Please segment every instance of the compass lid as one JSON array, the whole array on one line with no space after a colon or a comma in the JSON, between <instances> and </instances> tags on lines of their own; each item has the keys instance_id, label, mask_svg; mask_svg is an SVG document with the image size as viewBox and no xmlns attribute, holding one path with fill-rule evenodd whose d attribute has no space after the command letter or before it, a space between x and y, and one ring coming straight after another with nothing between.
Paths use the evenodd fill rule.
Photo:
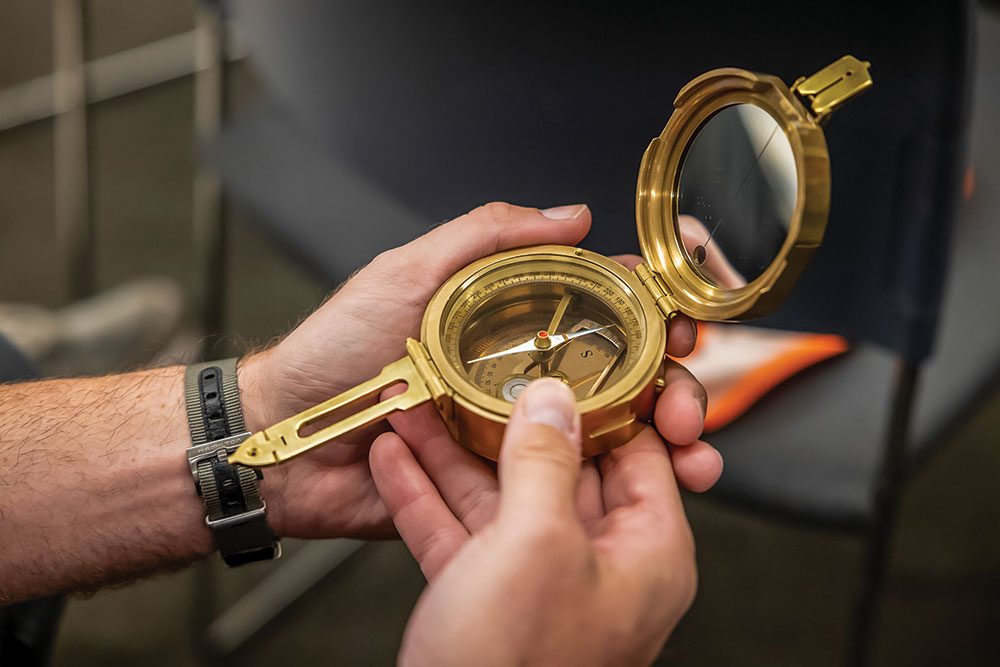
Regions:
<instances>
[{"instance_id":1,"label":"compass lid","mask_svg":"<svg viewBox=\"0 0 1000 667\"><path fill-rule=\"evenodd\" d=\"M674 100L675 109L661 135L652 141L643 156L637 184L636 214L640 246L649 269L659 276L668 299L679 311L699 320L740 320L771 312L784 300L822 239L827 219L830 196L829 156L821 126L830 112L872 84L868 63L846 56L810 77L799 79L790 89L778 78L734 68L717 69L703 74L686 85Z\"/></svg>"}]
</instances>

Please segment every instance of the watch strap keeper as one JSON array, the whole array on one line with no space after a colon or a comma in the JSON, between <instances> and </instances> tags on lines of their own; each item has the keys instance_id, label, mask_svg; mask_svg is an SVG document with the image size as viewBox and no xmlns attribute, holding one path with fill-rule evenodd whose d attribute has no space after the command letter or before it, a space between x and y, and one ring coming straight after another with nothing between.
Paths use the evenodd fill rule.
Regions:
<instances>
[{"instance_id":1,"label":"watch strap keeper","mask_svg":"<svg viewBox=\"0 0 1000 667\"><path fill-rule=\"evenodd\" d=\"M187 457L197 491L203 498L206 508L206 522L224 561L231 566L280 557L280 543L274 536L267 522L266 505L259 492L260 470L229 462L228 458L250 434L247 433L240 403L236 372L237 358L191 365L185 371L185 401L193 445L187 449Z\"/></svg>"},{"instance_id":2,"label":"watch strap keeper","mask_svg":"<svg viewBox=\"0 0 1000 667\"><path fill-rule=\"evenodd\" d=\"M193 444L201 444L246 431L239 395L237 376L237 357L222 360L188 365L185 374L185 400L188 418Z\"/></svg>"}]
</instances>

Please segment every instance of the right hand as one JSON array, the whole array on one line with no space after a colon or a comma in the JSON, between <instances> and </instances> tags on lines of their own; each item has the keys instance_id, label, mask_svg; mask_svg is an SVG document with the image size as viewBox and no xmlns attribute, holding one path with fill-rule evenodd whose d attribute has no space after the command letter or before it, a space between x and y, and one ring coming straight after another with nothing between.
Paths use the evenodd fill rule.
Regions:
<instances>
[{"instance_id":1,"label":"right hand","mask_svg":"<svg viewBox=\"0 0 1000 667\"><path fill-rule=\"evenodd\" d=\"M693 600L696 584L693 538L685 517L668 450L652 428L646 428L629 443L581 467L580 421L573 393L557 380L538 380L529 385L519 397L506 430L499 463L500 493L493 511L484 510L482 500L468 493L469 469L475 463L468 452L451 451L456 471L430 478L398 434L384 433L372 446L370 461L375 484L400 534L430 580L408 623L400 656L402 665L576 665L643 664L653 661L671 631Z\"/></svg>"}]
</instances>

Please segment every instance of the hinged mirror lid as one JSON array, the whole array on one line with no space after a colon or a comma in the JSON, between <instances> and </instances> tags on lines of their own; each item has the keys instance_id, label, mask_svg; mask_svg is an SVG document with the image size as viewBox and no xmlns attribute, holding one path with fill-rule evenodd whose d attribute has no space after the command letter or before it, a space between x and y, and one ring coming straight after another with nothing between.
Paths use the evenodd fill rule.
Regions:
<instances>
[{"instance_id":1,"label":"hinged mirror lid","mask_svg":"<svg viewBox=\"0 0 1000 667\"><path fill-rule=\"evenodd\" d=\"M796 83L807 103L821 108L813 112L778 78L733 68L718 69L699 76L684 87L675 100L675 109L661 135L650 143L643 157L637 182L636 213L640 246L650 270L657 275L678 311L700 320L738 320L762 315L776 308L787 295L823 238L830 198L829 157L820 121L835 107L872 84L866 64L847 56L819 72Z\"/></svg>"}]
</instances>

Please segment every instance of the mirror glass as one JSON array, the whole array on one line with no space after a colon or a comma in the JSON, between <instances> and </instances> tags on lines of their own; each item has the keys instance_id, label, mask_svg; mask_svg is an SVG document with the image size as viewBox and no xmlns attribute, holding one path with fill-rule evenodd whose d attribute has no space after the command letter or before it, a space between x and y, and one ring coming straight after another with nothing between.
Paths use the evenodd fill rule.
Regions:
<instances>
[{"instance_id":1,"label":"mirror glass","mask_svg":"<svg viewBox=\"0 0 1000 667\"><path fill-rule=\"evenodd\" d=\"M751 104L739 104L724 108L713 116L698 130L682 161L677 197L679 231L690 261L705 278L719 287L732 288L742 287L762 274L776 257L787 236L795 206L798 186L795 162L791 146L783 130L768 112Z\"/></svg>"}]
</instances>

